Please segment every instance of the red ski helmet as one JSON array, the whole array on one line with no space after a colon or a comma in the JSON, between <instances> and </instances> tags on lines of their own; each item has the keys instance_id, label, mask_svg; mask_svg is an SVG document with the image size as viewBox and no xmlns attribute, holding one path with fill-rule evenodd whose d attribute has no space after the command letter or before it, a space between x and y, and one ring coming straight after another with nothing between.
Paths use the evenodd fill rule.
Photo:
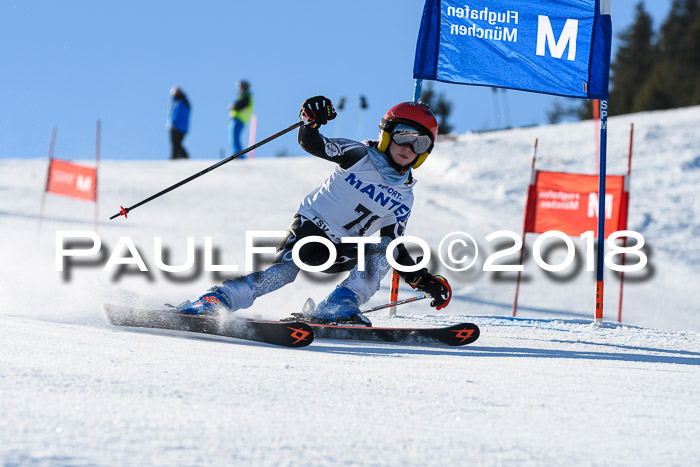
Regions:
<instances>
[{"instance_id":1,"label":"red ski helmet","mask_svg":"<svg viewBox=\"0 0 700 467\"><path fill-rule=\"evenodd\" d=\"M378 149L384 153L389 146L393 129L396 125L401 123L406 124L427 135L431 138L432 144L426 152L419 155L410 167L414 168L418 168L425 160L433 148L438 132L438 124L435 116L428 106L422 103L410 102L403 102L389 109L381 120L379 126L380 129Z\"/></svg>"}]
</instances>

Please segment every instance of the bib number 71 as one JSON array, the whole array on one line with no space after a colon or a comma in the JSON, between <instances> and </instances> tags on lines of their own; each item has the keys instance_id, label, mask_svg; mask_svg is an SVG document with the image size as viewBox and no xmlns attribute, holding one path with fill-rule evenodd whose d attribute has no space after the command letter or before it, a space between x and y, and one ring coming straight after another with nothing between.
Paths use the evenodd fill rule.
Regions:
<instances>
[{"instance_id":1,"label":"bib number 71","mask_svg":"<svg viewBox=\"0 0 700 467\"><path fill-rule=\"evenodd\" d=\"M363 223L363 224L359 232L359 236L364 236L367 231L371 226L375 222L381 217L373 214L371 210L362 204L358 204L354 211L360 215L355 219L342 227L346 230L349 231L356 227L359 224Z\"/></svg>"}]
</instances>

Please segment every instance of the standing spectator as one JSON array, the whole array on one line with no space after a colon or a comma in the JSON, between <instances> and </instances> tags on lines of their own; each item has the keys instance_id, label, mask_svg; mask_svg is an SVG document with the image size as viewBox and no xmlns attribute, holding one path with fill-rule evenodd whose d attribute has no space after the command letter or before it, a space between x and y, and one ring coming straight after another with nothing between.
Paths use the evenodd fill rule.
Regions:
<instances>
[{"instance_id":1,"label":"standing spectator","mask_svg":"<svg viewBox=\"0 0 700 467\"><path fill-rule=\"evenodd\" d=\"M179 87L173 87L170 92L172 98L170 106L169 122L169 126L172 148L171 159L188 159L188 153L181 144L188 130L190 111L190 104L187 98L183 92Z\"/></svg>"},{"instance_id":2,"label":"standing spectator","mask_svg":"<svg viewBox=\"0 0 700 467\"><path fill-rule=\"evenodd\" d=\"M240 136L244 127L251 118L253 110L253 100L252 95L249 90L250 86L247 80L242 80L237 83L238 93L237 100L229 107L229 137L230 149L232 150L231 155L235 154L243 150L240 140Z\"/></svg>"}]
</instances>

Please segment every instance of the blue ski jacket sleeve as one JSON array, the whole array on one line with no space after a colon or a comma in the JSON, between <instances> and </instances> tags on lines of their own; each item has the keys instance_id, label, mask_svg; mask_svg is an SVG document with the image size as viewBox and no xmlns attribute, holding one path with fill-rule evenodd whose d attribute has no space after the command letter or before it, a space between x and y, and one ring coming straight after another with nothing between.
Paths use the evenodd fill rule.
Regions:
<instances>
[{"instance_id":1,"label":"blue ski jacket sleeve","mask_svg":"<svg viewBox=\"0 0 700 467\"><path fill-rule=\"evenodd\" d=\"M188 103L181 99L173 98L170 109L170 122L171 126L181 132L186 133L188 130L190 109Z\"/></svg>"}]
</instances>

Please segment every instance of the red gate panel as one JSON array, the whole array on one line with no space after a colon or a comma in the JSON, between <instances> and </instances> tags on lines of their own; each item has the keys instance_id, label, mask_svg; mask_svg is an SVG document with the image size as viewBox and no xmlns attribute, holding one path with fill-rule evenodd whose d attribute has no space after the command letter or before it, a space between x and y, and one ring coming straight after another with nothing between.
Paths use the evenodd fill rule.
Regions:
<instances>
[{"instance_id":1,"label":"red gate panel","mask_svg":"<svg viewBox=\"0 0 700 467\"><path fill-rule=\"evenodd\" d=\"M598 214L598 176L541 171L537 171L534 185L530 186L525 214L525 232L542 233L552 230L561 231L570 236L577 237L586 231L597 232ZM605 238L617 230L625 230L627 214L624 176L606 176Z\"/></svg>"},{"instance_id":2,"label":"red gate panel","mask_svg":"<svg viewBox=\"0 0 700 467\"><path fill-rule=\"evenodd\" d=\"M56 194L91 201L96 201L96 169L92 167L84 166L57 159L52 159L49 170L49 174L47 186L47 191Z\"/></svg>"}]
</instances>

